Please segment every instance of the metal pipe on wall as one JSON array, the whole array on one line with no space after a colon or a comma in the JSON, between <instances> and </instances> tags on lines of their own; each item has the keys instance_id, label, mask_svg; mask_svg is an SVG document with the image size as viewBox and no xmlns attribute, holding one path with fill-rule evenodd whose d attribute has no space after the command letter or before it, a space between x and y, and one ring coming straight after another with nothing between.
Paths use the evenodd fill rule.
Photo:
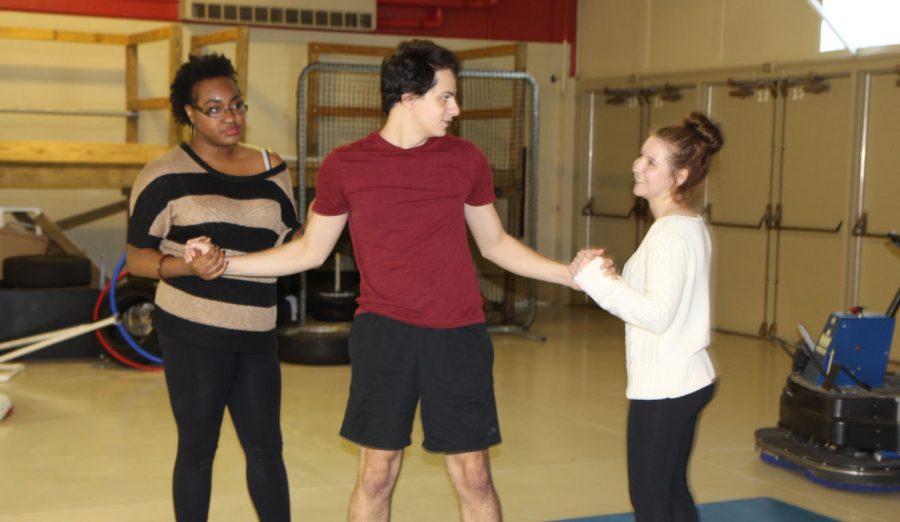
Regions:
<instances>
[{"instance_id":1,"label":"metal pipe on wall","mask_svg":"<svg viewBox=\"0 0 900 522\"><path fill-rule=\"evenodd\" d=\"M856 207L855 211L858 218L864 215L865 203L866 155L868 144L868 125L871 84L871 72L864 75L862 98L862 106L861 110L862 116L860 139L859 172L858 179ZM854 305L859 303L862 254L862 237L855 237L851 233L852 249L852 279L849 293L852 302L844 304Z\"/></svg>"},{"instance_id":2,"label":"metal pipe on wall","mask_svg":"<svg viewBox=\"0 0 900 522\"><path fill-rule=\"evenodd\" d=\"M588 147L587 182L587 195L589 199L592 197L593 183L594 144L595 108L596 93L592 91L589 95ZM591 247L591 219L589 215L586 218L586 234L584 246L586 248Z\"/></svg>"}]
</instances>

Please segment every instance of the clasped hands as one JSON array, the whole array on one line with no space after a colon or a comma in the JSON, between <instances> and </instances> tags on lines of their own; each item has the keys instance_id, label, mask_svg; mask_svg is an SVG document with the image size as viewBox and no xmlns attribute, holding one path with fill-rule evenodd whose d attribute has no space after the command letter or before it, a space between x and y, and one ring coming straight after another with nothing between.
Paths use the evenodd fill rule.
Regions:
<instances>
[{"instance_id":1,"label":"clasped hands","mask_svg":"<svg viewBox=\"0 0 900 522\"><path fill-rule=\"evenodd\" d=\"M603 257L604 250L601 248L587 248L579 251L573 260L569 265L570 276L573 278L591 262L596 258L600 258L601 262L599 267L602 271L603 276L611 278L618 278L619 276L616 271L616 268L612 259L608 257Z\"/></svg>"},{"instance_id":2,"label":"clasped hands","mask_svg":"<svg viewBox=\"0 0 900 522\"><path fill-rule=\"evenodd\" d=\"M211 239L203 236L189 240L186 244L183 253L183 260L197 276L205 280L213 280L223 275L228 267L228 260L224 250L212 243Z\"/></svg>"},{"instance_id":3,"label":"clasped hands","mask_svg":"<svg viewBox=\"0 0 900 522\"><path fill-rule=\"evenodd\" d=\"M183 256L184 261L188 264L197 275L205 280L211 280L219 277L225 273L228 263L227 257L222 249L214 244L209 237L202 236L188 240L185 246ZM593 260L598 257L602 260L600 267L606 277L619 278L612 258L602 256L605 250L598 248L587 248L579 251L569 266L570 274L573 278ZM572 286L577 288L577 284Z\"/></svg>"}]
</instances>

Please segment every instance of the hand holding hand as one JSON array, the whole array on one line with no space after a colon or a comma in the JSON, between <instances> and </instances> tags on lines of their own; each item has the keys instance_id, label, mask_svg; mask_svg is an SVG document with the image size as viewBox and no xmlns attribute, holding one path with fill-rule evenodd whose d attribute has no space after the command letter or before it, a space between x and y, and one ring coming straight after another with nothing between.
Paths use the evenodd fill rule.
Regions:
<instances>
[{"instance_id":1,"label":"hand holding hand","mask_svg":"<svg viewBox=\"0 0 900 522\"><path fill-rule=\"evenodd\" d=\"M616 270L616 267L614 261L611 257L604 257L601 266L604 275L611 278L616 279L620 277Z\"/></svg>"},{"instance_id":2,"label":"hand holding hand","mask_svg":"<svg viewBox=\"0 0 900 522\"><path fill-rule=\"evenodd\" d=\"M201 236L189 240L185 245L183 254L183 258L186 263L189 264L194 261L195 258L201 255L208 253L209 250L214 247L209 237Z\"/></svg>"},{"instance_id":3,"label":"hand holding hand","mask_svg":"<svg viewBox=\"0 0 900 522\"><path fill-rule=\"evenodd\" d=\"M570 273L573 277L585 267L592 260L597 257L602 257L604 250L601 248L589 248L580 250L569 266ZM603 260L605 264L608 260L609 265L612 265L612 261L608 258Z\"/></svg>"},{"instance_id":4,"label":"hand holding hand","mask_svg":"<svg viewBox=\"0 0 900 522\"><path fill-rule=\"evenodd\" d=\"M591 248L580 250L569 266L574 283L574 277L592 261L598 258L600 259L600 268L604 276L615 279L619 278L613 259L609 257L603 257L604 250L601 248ZM581 288L575 283L572 287L581 291Z\"/></svg>"},{"instance_id":5,"label":"hand holding hand","mask_svg":"<svg viewBox=\"0 0 900 522\"><path fill-rule=\"evenodd\" d=\"M183 257L189 268L193 274L205 280L210 280L215 279L223 275L227 267L227 259L223 250L211 242L210 238L206 237L200 237L189 240L185 246Z\"/></svg>"}]
</instances>

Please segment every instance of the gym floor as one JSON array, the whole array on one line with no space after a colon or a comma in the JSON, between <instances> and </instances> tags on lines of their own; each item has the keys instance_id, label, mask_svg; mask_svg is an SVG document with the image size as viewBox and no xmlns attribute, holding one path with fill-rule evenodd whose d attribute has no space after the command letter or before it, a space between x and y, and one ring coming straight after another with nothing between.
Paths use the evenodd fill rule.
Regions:
<instances>
[{"instance_id":1,"label":"gym floor","mask_svg":"<svg viewBox=\"0 0 900 522\"><path fill-rule=\"evenodd\" d=\"M171 520L170 482L176 439L162 375L133 370L100 360L62 361L26 361L26 371L0 388L15 401L16 413L0 424L0 522L134 522ZM509 335L495 335L495 377L504 443L492 450L493 472L507 521L546 521L629 511L625 466L625 422L623 329L621 323L597 309L582 307L541 307L532 331L548 338L543 344ZM900 494L864 494L835 490L816 485L793 473L761 463L754 448L753 430L776 423L779 394L790 367L789 358L774 345L757 339L716 334L712 349L721 377L717 395L702 417L690 473L695 497L701 503L765 496L844 521L896 521ZM343 521L356 472L356 447L337 436L349 383L349 366L319 367L284 364L283 407L285 450L295 520ZM394 500L394 521L456 521L459 515L441 457L421 450L421 433L417 427L406 456ZM224 522L256 520L244 483L243 457L229 420L225 421L216 461L210 520Z\"/></svg>"}]
</instances>

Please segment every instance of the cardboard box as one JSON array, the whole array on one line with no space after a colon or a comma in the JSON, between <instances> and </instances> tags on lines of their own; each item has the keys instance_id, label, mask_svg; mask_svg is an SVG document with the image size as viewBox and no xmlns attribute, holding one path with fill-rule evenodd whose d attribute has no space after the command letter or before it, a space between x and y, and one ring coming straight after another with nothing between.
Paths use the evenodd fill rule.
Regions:
<instances>
[{"instance_id":1,"label":"cardboard box","mask_svg":"<svg viewBox=\"0 0 900 522\"><path fill-rule=\"evenodd\" d=\"M8 226L0 228L0 280L3 276L2 271L2 261L9 257L24 255L42 255L47 253L48 249L49 241L47 237L26 231L18 227Z\"/></svg>"}]
</instances>

